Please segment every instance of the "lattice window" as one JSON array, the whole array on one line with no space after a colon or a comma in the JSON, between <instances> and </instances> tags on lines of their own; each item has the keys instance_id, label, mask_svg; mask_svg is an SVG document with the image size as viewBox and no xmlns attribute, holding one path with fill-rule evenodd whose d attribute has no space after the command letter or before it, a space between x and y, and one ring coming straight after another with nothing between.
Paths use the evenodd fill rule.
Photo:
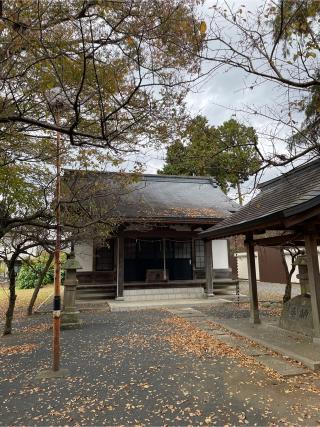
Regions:
<instances>
[{"instance_id":1,"label":"lattice window","mask_svg":"<svg viewBox=\"0 0 320 427\"><path fill-rule=\"evenodd\" d=\"M96 271L112 271L114 268L114 242L115 241L112 240L108 241L108 245L96 247L95 256L95 267Z\"/></svg>"},{"instance_id":2,"label":"lattice window","mask_svg":"<svg viewBox=\"0 0 320 427\"><path fill-rule=\"evenodd\" d=\"M181 242L183 241L176 241L175 244L175 251L174 249L176 259L190 259L191 257L191 242L189 241Z\"/></svg>"},{"instance_id":3,"label":"lattice window","mask_svg":"<svg viewBox=\"0 0 320 427\"><path fill-rule=\"evenodd\" d=\"M198 239L196 240L195 241L195 267L199 269L201 269L205 268L205 250L204 241L199 239Z\"/></svg>"}]
</instances>

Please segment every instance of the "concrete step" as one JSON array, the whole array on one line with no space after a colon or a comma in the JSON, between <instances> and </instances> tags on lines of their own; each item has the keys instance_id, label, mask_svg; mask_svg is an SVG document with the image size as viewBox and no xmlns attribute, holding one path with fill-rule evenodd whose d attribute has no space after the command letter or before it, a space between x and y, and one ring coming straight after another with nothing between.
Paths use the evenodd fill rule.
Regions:
<instances>
[{"instance_id":1,"label":"concrete step","mask_svg":"<svg viewBox=\"0 0 320 427\"><path fill-rule=\"evenodd\" d=\"M107 299L115 297L115 293L100 293L80 294L77 293L76 298L76 300L96 300Z\"/></svg>"},{"instance_id":2,"label":"concrete step","mask_svg":"<svg viewBox=\"0 0 320 427\"><path fill-rule=\"evenodd\" d=\"M295 365L273 355L258 355L254 358L260 363L264 365L268 368L272 369L282 376L287 377L295 376L303 374L310 373L306 368Z\"/></svg>"},{"instance_id":3,"label":"concrete step","mask_svg":"<svg viewBox=\"0 0 320 427\"><path fill-rule=\"evenodd\" d=\"M145 301L164 300L185 299L189 299L204 298L204 291L202 287L194 288L193 286L189 288L171 288L163 289L159 288L143 289L138 289L124 290L124 297L126 301Z\"/></svg>"},{"instance_id":4,"label":"concrete step","mask_svg":"<svg viewBox=\"0 0 320 427\"><path fill-rule=\"evenodd\" d=\"M96 311L104 311L102 312L110 311L110 307L109 307L108 303L103 300L76 300L76 305L78 310L82 312L95 310Z\"/></svg>"},{"instance_id":5,"label":"concrete step","mask_svg":"<svg viewBox=\"0 0 320 427\"><path fill-rule=\"evenodd\" d=\"M95 288L93 289L77 289L77 293L79 294L83 294L100 293L114 293L116 290L116 288Z\"/></svg>"},{"instance_id":6,"label":"concrete step","mask_svg":"<svg viewBox=\"0 0 320 427\"><path fill-rule=\"evenodd\" d=\"M110 289L116 288L116 285L112 284L79 284L81 285L77 285L77 289L84 289L88 290L101 289Z\"/></svg>"}]
</instances>

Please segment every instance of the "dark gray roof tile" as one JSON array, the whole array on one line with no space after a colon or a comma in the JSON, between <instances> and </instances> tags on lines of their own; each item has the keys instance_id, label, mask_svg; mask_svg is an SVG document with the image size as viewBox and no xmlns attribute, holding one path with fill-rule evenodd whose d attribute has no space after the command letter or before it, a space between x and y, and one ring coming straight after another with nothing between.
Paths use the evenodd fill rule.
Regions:
<instances>
[{"instance_id":1,"label":"dark gray roof tile","mask_svg":"<svg viewBox=\"0 0 320 427\"><path fill-rule=\"evenodd\" d=\"M112 211L114 215L125 218L138 219L150 218L157 219L201 219L220 220L226 217L238 209L238 205L230 200L222 191L211 177L170 176L162 175L141 175L124 190L122 184L116 184L118 174L89 172L80 172L67 170L66 175L71 183L70 176L75 177L78 173L81 182L100 182L100 191L113 187L113 195L102 197L103 203L108 204L112 200L113 206ZM74 181L79 189L79 177ZM87 189L80 192L88 192L90 188L87 184ZM114 197L116 193L120 194L119 198Z\"/></svg>"},{"instance_id":2,"label":"dark gray roof tile","mask_svg":"<svg viewBox=\"0 0 320 427\"><path fill-rule=\"evenodd\" d=\"M226 235L239 234L247 229L250 225L261 224L276 217L286 217L294 214L304 209L307 209L316 204L320 204L320 160L317 159L278 177L260 185L261 192L249 203L241 208L235 213L215 226L202 233L203 236L212 237Z\"/></svg>"}]
</instances>

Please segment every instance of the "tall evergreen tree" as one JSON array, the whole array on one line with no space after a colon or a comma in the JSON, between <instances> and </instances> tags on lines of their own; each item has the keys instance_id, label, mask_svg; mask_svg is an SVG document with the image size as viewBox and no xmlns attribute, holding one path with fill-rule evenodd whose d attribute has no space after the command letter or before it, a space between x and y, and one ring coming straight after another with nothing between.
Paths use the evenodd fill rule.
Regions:
<instances>
[{"instance_id":1,"label":"tall evergreen tree","mask_svg":"<svg viewBox=\"0 0 320 427\"><path fill-rule=\"evenodd\" d=\"M214 177L225 192L232 188L237 188L239 203L242 204L243 200L241 186L252 175L257 171L261 165L261 161L257 152L256 147L258 143L258 138L254 128L243 125L233 119L228 120L218 127L210 126L206 118L202 116L198 116L191 120L184 134L181 139L176 141L167 148L166 162L163 169L158 172L162 174L193 175L209 175Z\"/></svg>"}]
</instances>

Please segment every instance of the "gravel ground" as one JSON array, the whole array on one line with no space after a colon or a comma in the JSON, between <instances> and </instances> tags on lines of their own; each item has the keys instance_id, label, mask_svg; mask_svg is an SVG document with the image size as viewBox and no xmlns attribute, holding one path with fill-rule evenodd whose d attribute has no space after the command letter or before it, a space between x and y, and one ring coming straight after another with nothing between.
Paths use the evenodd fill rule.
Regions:
<instances>
[{"instance_id":1,"label":"gravel ground","mask_svg":"<svg viewBox=\"0 0 320 427\"><path fill-rule=\"evenodd\" d=\"M258 296L260 301L281 301L284 294L285 288L285 284L258 282ZM247 281L240 281L240 293L245 295L249 295L249 289ZM292 284L292 297L296 296L296 295L300 294L300 286L297 284Z\"/></svg>"},{"instance_id":2,"label":"gravel ground","mask_svg":"<svg viewBox=\"0 0 320 427\"><path fill-rule=\"evenodd\" d=\"M37 316L19 323L19 329L14 336L2 338L0 342L1 365L0 394L0 425L90 425L134 425L138 426L213 425L317 425L319 416L319 399L315 392L303 391L302 383L290 383L272 375L250 361L243 364L241 358L230 353L230 348L216 343L207 347L206 342L214 339L186 322L182 322L164 310L151 310L140 312L81 314L85 325L79 330L62 331L62 367L69 370L71 376L61 379L35 380L38 371L49 367L51 355L50 317L45 315ZM216 348L216 352L206 348Z\"/></svg>"},{"instance_id":3,"label":"gravel ground","mask_svg":"<svg viewBox=\"0 0 320 427\"><path fill-rule=\"evenodd\" d=\"M233 303L208 306L198 306L197 309L218 319L239 318L249 318L250 313L249 311L249 291L248 282L242 281L240 284L240 294L248 297L248 298L240 297L240 303L237 303L233 296ZM258 285L259 309L261 318L273 319L281 314L282 306L282 302L285 286L284 284L278 284L259 282ZM300 293L300 286L296 284L293 284L292 289L292 298ZM228 294L223 297L229 299Z\"/></svg>"},{"instance_id":4,"label":"gravel ground","mask_svg":"<svg viewBox=\"0 0 320 427\"><path fill-rule=\"evenodd\" d=\"M197 307L198 310L217 319L242 319L250 317L249 304L248 302L242 302L238 303L234 302L235 303L228 303L220 305L198 306ZM273 320L281 314L282 307L281 303L264 303L259 306L260 317L263 321L263 319Z\"/></svg>"}]
</instances>

